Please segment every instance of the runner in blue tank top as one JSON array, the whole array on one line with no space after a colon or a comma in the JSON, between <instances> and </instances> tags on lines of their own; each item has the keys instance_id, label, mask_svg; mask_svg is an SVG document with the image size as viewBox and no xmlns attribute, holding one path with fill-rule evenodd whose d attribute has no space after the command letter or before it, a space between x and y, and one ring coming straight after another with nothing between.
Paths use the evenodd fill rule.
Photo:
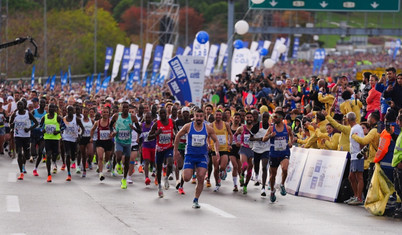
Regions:
<instances>
[{"instance_id":1,"label":"runner in blue tank top","mask_svg":"<svg viewBox=\"0 0 402 235\"><path fill-rule=\"evenodd\" d=\"M286 192L284 184L287 176L287 172L289 163L290 153L290 149L292 146L293 141L293 137L292 130L288 126L283 124L284 113L280 110L275 110L275 112L272 116L274 125L270 127L267 132L263 138L263 141L267 141L269 139L271 144L270 151L269 169L270 177L271 194L270 197L271 202L276 202L275 190L274 186L276 181L277 168L281 165L282 169L282 179L280 187L282 196L286 196Z\"/></svg>"},{"instance_id":2,"label":"runner in blue tank top","mask_svg":"<svg viewBox=\"0 0 402 235\"><path fill-rule=\"evenodd\" d=\"M180 153L178 149L181 137L187 134L187 145L186 147L182 178L187 182L191 180L193 173L195 167L195 171L196 169L197 182L195 194L195 197L193 201L193 208L197 209L200 208L198 203L198 199L203 189L204 185L205 173L206 175L208 164L208 153L207 138L209 137L213 140L215 144L215 148L216 156L219 160L220 157L219 152L219 142L213 128L209 126L204 123L204 113L201 108L195 112L195 121L185 124L175 137L174 148L174 160L176 161L180 157Z\"/></svg>"}]
</instances>

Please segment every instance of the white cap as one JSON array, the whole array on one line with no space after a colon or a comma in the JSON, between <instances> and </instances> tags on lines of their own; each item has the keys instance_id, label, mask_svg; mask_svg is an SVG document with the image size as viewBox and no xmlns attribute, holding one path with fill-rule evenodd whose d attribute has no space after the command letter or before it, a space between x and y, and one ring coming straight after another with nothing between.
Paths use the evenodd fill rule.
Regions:
<instances>
[{"instance_id":1,"label":"white cap","mask_svg":"<svg viewBox=\"0 0 402 235\"><path fill-rule=\"evenodd\" d=\"M114 101L112 97L108 97L107 99L106 97L106 101L109 101L113 103L113 101Z\"/></svg>"},{"instance_id":2,"label":"white cap","mask_svg":"<svg viewBox=\"0 0 402 235\"><path fill-rule=\"evenodd\" d=\"M77 101L75 102L82 104L82 100L81 99L77 99Z\"/></svg>"},{"instance_id":3,"label":"white cap","mask_svg":"<svg viewBox=\"0 0 402 235\"><path fill-rule=\"evenodd\" d=\"M118 104L119 102L120 104L124 102L124 99L122 98L118 100Z\"/></svg>"},{"instance_id":4,"label":"white cap","mask_svg":"<svg viewBox=\"0 0 402 235\"><path fill-rule=\"evenodd\" d=\"M282 86L282 81L276 81L276 85L280 86L281 84Z\"/></svg>"},{"instance_id":5,"label":"white cap","mask_svg":"<svg viewBox=\"0 0 402 235\"><path fill-rule=\"evenodd\" d=\"M12 96L8 96L7 99L8 102L10 100L14 101L14 98Z\"/></svg>"},{"instance_id":6,"label":"white cap","mask_svg":"<svg viewBox=\"0 0 402 235\"><path fill-rule=\"evenodd\" d=\"M181 103L178 99L177 101L176 99L175 104L177 104L181 105Z\"/></svg>"},{"instance_id":7,"label":"white cap","mask_svg":"<svg viewBox=\"0 0 402 235\"><path fill-rule=\"evenodd\" d=\"M186 106L182 108L181 111L182 113L186 111L190 113L190 108Z\"/></svg>"},{"instance_id":8,"label":"white cap","mask_svg":"<svg viewBox=\"0 0 402 235\"><path fill-rule=\"evenodd\" d=\"M4 102L3 98L0 98L0 103L4 103Z\"/></svg>"},{"instance_id":9,"label":"white cap","mask_svg":"<svg viewBox=\"0 0 402 235\"><path fill-rule=\"evenodd\" d=\"M32 105L33 105L33 102L30 100L27 101L27 106Z\"/></svg>"},{"instance_id":10,"label":"white cap","mask_svg":"<svg viewBox=\"0 0 402 235\"><path fill-rule=\"evenodd\" d=\"M155 104L159 105L160 104L159 100L155 100Z\"/></svg>"}]
</instances>

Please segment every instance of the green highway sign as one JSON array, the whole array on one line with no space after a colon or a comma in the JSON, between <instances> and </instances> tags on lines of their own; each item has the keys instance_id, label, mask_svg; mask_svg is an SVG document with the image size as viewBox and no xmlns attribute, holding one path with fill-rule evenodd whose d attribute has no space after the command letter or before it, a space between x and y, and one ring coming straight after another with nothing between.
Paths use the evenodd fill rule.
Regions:
<instances>
[{"instance_id":1,"label":"green highway sign","mask_svg":"<svg viewBox=\"0 0 402 235\"><path fill-rule=\"evenodd\" d=\"M253 1L262 3L256 4L251 0L249 0L249 6L251 9L272 10L292 10L315 11L341 11L346 12L350 11L353 12L357 11L362 12L399 12L400 8L400 0L264 0L263 2L256 0Z\"/></svg>"}]
</instances>

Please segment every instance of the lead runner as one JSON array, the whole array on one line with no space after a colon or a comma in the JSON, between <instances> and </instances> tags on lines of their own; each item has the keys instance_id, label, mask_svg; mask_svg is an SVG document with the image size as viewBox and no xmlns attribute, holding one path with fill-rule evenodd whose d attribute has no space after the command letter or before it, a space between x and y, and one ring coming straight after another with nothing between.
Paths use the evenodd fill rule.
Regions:
<instances>
[{"instance_id":1,"label":"lead runner","mask_svg":"<svg viewBox=\"0 0 402 235\"><path fill-rule=\"evenodd\" d=\"M205 175L207 171L208 163L208 154L207 137L209 137L214 141L215 145L215 149L216 157L219 161L220 156L219 153L219 142L213 128L205 124L204 119L204 113L202 109L198 109L195 114L195 121L185 124L175 137L174 146L174 160L177 161L180 157L180 153L178 150L179 143L181 137L187 134L187 145L185 151L185 156L183 170L183 179L187 182L191 180L193 173L195 167L197 178L197 183L195 192L195 196L192 207L196 209L200 208L198 201L199 198L204 186Z\"/></svg>"}]
</instances>

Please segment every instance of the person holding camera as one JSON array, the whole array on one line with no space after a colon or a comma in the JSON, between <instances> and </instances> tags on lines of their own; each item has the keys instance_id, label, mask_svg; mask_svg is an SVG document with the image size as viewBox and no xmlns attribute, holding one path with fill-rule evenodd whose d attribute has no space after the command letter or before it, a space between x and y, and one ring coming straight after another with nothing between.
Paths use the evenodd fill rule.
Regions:
<instances>
[{"instance_id":1,"label":"person holding camera","mask_svg":"<svg viewBox=\"0 0 402 235\"><path fill-rule=\"evenodd\" d=\"M395 84L397 79L396 78L396 70L394 67L390 67L386 69L386 77L384 73L377 84L376 83L375 89L380 92L382 93L381 102L381 120L382 122L389 106L390 106L388 102L389 100L390 102L390 97L386 98L384 92L385 94L386 89L388 89L387 93L391 91L391 89Z\"/></svg>"},{"instance_id":2,"label":"person holding camera","mask_svg":"<svg viewBox=\"0 0 402 235\"><path fill-rule=\"evenodd\" d=\"M392 108L397 111L402 108L402 74L398 74L397 77L397 81L393 86L391 85L390 84L384 92L384 98L388 99L389 97L391 100L390 104L391 108Z\"/></svg>"}]
</instances>

